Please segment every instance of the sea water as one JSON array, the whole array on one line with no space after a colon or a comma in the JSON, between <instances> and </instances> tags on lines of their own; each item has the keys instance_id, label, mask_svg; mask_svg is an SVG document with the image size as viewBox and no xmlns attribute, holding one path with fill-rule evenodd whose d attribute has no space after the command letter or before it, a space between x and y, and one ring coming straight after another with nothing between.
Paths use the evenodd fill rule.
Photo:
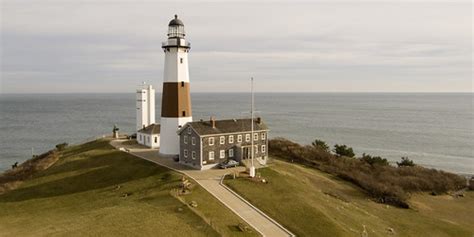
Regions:
<instances>
[{"instance_id":1,"label":"sea water","mask_svg":"<svg viewBox=\"0 0 474 237\"><path fill-rule=\"evenodd\" d=\"M315 139L322 139L332 146L337 143L353 147L355 152L359 156L363 153L382 156L394 162L405 156L424 166L466 174L474 174L474 134L473 93L257 93L255 103L257 117L261 116L270 129L270 137L284 137L303 144L309 144ZM56 144L66 142L70 144L83 142L104 134L110 134L115 123L120 128L120 132L133 133L135 128L136 105L134 93L116 94L0 94L0 171L8 169L15 162L21 162L31 158L31 154L39 154L53 148ZM192 98L193 120L208 120L211 115L219 119L250 117L250 95L246 93L193 93ZM161 94L156 94L156 120L159 122L161 102Z\"/></svg>"}]
</instances>

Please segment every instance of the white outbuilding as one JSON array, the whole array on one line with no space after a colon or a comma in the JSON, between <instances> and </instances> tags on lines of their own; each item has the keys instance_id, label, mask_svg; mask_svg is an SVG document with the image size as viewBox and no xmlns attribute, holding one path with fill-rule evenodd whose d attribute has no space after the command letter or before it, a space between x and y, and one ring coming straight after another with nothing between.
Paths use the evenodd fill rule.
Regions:
<instances>
[{"instance_id":1,"label":"white outbuilding","mask_svg":"<svg viewBox=\"0 0 474 237\"><path fill-rule=\"evenodd\" d=\"M148 126L141 129L137 131L137 141L138 143L151 148L158 148L160 143L160 125L158 124L152 124Z\"/></svg>"}]
</instances>

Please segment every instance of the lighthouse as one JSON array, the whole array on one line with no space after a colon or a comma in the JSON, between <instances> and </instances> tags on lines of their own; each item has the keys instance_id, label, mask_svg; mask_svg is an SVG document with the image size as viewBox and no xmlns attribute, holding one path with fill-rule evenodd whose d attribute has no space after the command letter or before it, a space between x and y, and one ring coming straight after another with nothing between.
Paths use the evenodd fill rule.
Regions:
<instances>
[{"instance_id":1,"label":"lighthouse","mask_svg":"<svg viewBox=\"0 0 474 237\"><path fill-rule=\"evenodd\" d=\"M192 121L192 116L190 92L189 74L188 65L188 53L190 49L190 43L186 41L185 37L184 24L177 15L169 22L168 29L168 40L162 43L162 47L165 54L163 85L161 115L160 153L164 155L174 155L179 154L179 138L177 132L184 124Z\"/></svg>"}]
</instances>

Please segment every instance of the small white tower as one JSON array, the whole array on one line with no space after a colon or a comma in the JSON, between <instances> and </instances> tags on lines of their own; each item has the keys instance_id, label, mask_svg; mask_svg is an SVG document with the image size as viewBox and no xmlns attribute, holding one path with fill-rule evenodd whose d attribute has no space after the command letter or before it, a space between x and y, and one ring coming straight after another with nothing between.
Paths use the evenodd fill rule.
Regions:
<instances>
[{"instance_id":1,"label":"small white tower","mask_svg":"<svg viewBox=\"0 0 474 237\"><path fill-rule=\"evenodd\" d=\"M172 155L179 154L179 138L177 132L179 128L188 122L192 121L192 116L189 79L188 60L188 53L190 49L190 44L185 39L184 23L175 15L175 18L170 21L167 35L168 39L162 45L165 55L165 59L163 85L162 102L160 141L160 153L166 155Z\"/></svg>"},{"instance_id":2,"label":"small white tower","mask_svg":"<svg viewBox=\"0 0 474 237\"><path fill-rule=\"evenodd\" d=\"M145 83L137 90L136 95L136 105L137 109L136 118L136 127L137 131L145 127L155 123L155 91L152 87L152 85L146 85Z\"/></svg>"}]
</instances>

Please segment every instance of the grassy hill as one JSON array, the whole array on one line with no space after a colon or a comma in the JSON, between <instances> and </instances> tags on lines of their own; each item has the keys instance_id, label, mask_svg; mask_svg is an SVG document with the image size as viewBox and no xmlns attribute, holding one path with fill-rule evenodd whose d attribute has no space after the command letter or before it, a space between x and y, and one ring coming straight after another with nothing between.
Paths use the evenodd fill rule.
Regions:
<instances>
[{"instance_id":1,"label":"grassy hill","mask_svg":"<svg viewBox=\"0 0 474 237\"><path fill-rule=\"evenodd\" d=\"M368 236L461 236L472 237L474 233L474 221L471 216L474 211L474 192L467 192L465 197L455 198L448 195L433 196L426 194L419 194L412 196L409 200L411 209L404 209L374 202L357 186L315 169L292 163L276 160L271 166L257 171L268 183L257 182L246 178L226 179L225 183L270 216L299 236L361 236L365 226Z\"/></svg>"},{"instance_id":2,"label":"grassy hill","mask_svg":"<svg viewBox=\"0 0 474 237\"><path fill-rule=\"evenodd\" d=\"M24 182L16 189L0 195L0 236L82 236L86 235L105 236L257 236L257 232L245 233L238 231L237 224L244 222L199 186L195 184L191 194L177 197L175 192L180 183L181 175L175 172L113 149L105 139L71 147L59 153L59 160L51 167L38 173ZM199 205L194 208L187 205L193 200Z\"/></svg>"}]
</instances>

